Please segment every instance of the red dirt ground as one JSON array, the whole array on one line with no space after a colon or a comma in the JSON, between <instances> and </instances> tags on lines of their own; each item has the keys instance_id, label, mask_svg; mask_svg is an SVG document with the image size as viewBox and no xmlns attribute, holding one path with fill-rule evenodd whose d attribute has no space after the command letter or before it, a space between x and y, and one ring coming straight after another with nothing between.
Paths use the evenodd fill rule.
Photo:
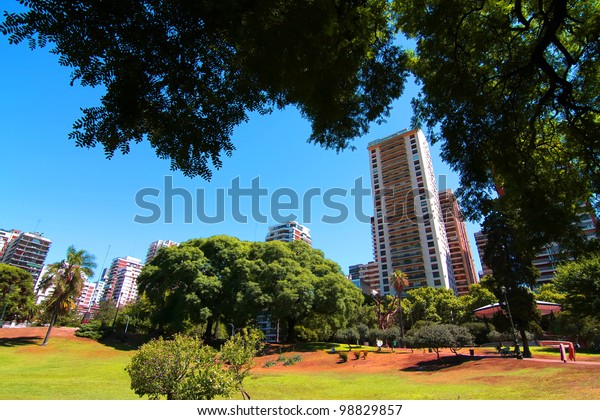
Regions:
<instances>
[{"instance_id":1,"label":"red dirt ground","mask_svg":"<svg viewBox=\"0 0 600 420\"><path fill-rule=\"evenodd\" d=\"M390 349L385 349L380 353L369 353L366 359L355 360L353 352L348 352L348 363L332 363L332 360L341 360L335 355L329 354L325 351L305 352L284 352L285 357L290 357L296 354L300 354L303 362L290 366L285 366L281 363L268 368L263 367L267 361L276 361L280 355L276 348L274 353L256 358L255 370L272 372L281 369L288 371L330 371L351 369L355 372L366 372L370 373L394 370L439 370L440 364L435 353L424 353L420 350L411 351L405 349L397 350L393 354ZM487 368L491 371L510 370L515 369L515 358L501 357L494 351L476 348L474 359L470 358L468 350L463 348L460 353L463 361L471 360L476 363L480 372L484 375ZM7 338L39 338L41 342L47 331L47 327L31 327L27 328L0 328L0 339ZM584 355L577 355L577 362L566 364L580 366L581 368L592 369L600 374L600 359ZM534 359L527 359L518 362L523 364L538 363L556 363L562 365L558 354L536 355ZM54 327L50 337L63 337L75 340L90 340L73 336L76 328ZM456 364L457 359L455 355L449 351L443 351L441 355L444 361L451 365ZM454 366L454 369L469 368L473 367L472 363Z\"/></svg>"}]
</instances>

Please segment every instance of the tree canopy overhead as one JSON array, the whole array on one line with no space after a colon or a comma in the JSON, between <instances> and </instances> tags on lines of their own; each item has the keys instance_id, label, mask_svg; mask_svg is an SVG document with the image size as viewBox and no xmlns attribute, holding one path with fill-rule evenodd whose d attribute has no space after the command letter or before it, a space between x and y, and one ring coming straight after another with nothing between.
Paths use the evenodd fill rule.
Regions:
<instances>
[{"instance_id":1,"label":"tree canopy overhead","mask_svg":"<svg viewBox=\"0 0 600 420\"><path fill-rule=\"evenodd\" d=\"M577 206L600 190L600 93L598 57L600 53L600 3L571 0L450 0L399 0L394 2L399 29L417 42L416 55L409 66L422 86L422 93L414 102L415 124L428 127L431 140L441 140L443 157L461 176L460 196L464 207L472 218L485 217L499 186L504 191L506 201L518 203L524 218L543 227L548 220L573 222L573 214L581 210Z\"/></svg>"},{"instance_id":2,"label":"tree canopy overhead","mask_svg":"<svg viewBox=\"0 0 600 420\"><path fill-rule=\"evenodd\" d=\"M336 1L332 0L214 0L198 1L130 0L117 2L101 0L62 1L18 0L26 11L6 14L0 29L13 44L28 41L32 48L50 43L61 64L73 68L72 82L78 81L85 86L104 86L106 90L99 106L84 109L82 117L76 121L70 137L81 147L103 146L108 158L118 150L127 154L131 143L148 139L159 157L170 159L172 168L189 175L210 179L213 168L220 168L222 154L230 155L235 148L231 140L234 128L247 120L250 112L266 112L289 105L296 106L312 125L310 141L339 151L350 146L350 140L366 133L370 124L388 115L391 102L401 95L407 73L405 53L394 43L393 28L388 19L389 5L385 0Z\"/></svg>"}]
</instances>

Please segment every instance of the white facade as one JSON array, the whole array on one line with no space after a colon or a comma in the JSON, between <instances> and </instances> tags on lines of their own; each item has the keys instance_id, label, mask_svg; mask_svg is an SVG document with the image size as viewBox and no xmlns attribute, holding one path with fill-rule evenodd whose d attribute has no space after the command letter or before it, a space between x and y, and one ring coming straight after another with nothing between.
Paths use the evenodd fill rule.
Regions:
<instances>
[{"instance_id":1,"label":"white facade","mask_svg":"<svg viewBox=\"0 0 600 420\"><path fill-rule=\"evenodd\" d=\"M145 264L148 264L156 255L161 248L169 247L174 246L178 246L180 243L170 240L157 240L150 244L146 257Z\"/></svg>"},{"instance_id":2,"label":"white facade","mask_svg":"<svg viewBox=\"0 0 600 420\"><path fill-rule=\"evenodd\" d=\"M103 295L100 300L113 300L117 306L122 306L137 299L138 294L137 283L137 279L143 267L140 259L128 256L123 258L115 258L112 262L106 278Z\"/></svg>"},{"instance_id":3,"label":"white facade","mask_svg":"<svg viewBox=\"0 0 600 420\"><path fill-rule=\"evenodd\" d=\"M289 221L289 222L276 225L269 227L269 231L266 237L265 241L272 241L274 240L286 242L291 242L297 240L301 240L312 246L312 241L310 233L310 229L302 225L295 221Z\"/></svg>"},{"instance_id":4,"label":"white facade","mask_svg":"<svg viewBox=\"0 0 600 420\"><path fill-rule=\"evenodd\" d=\"M427 286L450 289L456 293L456 287L436 183L429 148L423 133L419 130L406 130L369 143L368 147L371 167L371 175L375 214L373 224L375 256L380 268L380 289L383 294L395 293L388 282L394 271L399 269L407 274L409 282L408 289Z\"/></svg>"}]
</instances>

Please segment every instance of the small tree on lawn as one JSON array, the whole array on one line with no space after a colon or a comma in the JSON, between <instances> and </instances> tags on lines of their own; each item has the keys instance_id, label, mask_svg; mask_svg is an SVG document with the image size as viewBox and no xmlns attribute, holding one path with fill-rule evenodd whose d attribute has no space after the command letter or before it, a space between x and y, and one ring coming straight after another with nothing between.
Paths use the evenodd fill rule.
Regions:
<instances>
[{"instance_id":1,"label":"small tree on lawn","mask_svg":"<svg viewBox=\"0 0 600 420\"><path fill-rule=\"evenodd\" d=\"M125 370L129 373L131 380L131 387L138 396L146 395L151 399L158 399L163 395L169 400L209 400L219 396L227 398L238 389L246 399L250 397L242 386L242 382L253 365L253 358L260 346L261 336L257 330L243 330L224 344L221 354L211 347L204 345L200 339L176 334L173 340L164 340L160 338L143 345L133 357Z\"/></svg>"},{"instance_id":2,"label":"small tree on lawn","mask_svg":"<svg viewBox=\"0 0 600 420\"><path fill-rule=\"evenodd\" d=\"M453 337L453 342L451 346L449 346L450 350L458 357L458 351L464 347L473 345L474 337L466 327L457 325L449 324L444 326L448 327Z\"/></svg>"},{"instance_id":3,"label":"small tree on lawn","mask_svg":"<svg viewBox=\"0 0 600 420\"><path fill-rule=\"evenodd\" d=\"M250 370L254 365L254 357L263 347L263 335L261 331L256 329L243 329L224 344L221 350L221 361L227 364L230 372L232 373L236 383L236 387L240 390L244 399L250 399L250 396L243 387L243 380L248 374Z\"/></svg>"},{"instance_id":4,"label":"small tree on lawn","mask_svg":"<svg viewBox=\"0 0 600 420\"><path fill-rule=\"evenodd\" d=\"M440 355L441 348L449 348L455 355L463 347L472 343L473 337L465 328L454 325L442 324L431 324L415 330L411 330L412 336L412 343L414 347L421 348L430 348L436 353L438 360L441 360Z\"/></svg>"}]
</instances>

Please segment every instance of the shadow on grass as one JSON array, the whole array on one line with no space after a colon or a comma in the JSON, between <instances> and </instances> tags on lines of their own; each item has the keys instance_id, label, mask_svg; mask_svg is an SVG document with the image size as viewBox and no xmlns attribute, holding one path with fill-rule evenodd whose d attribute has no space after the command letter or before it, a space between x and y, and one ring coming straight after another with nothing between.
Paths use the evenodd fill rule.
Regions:
<instances>
[{"instance_id":1,"label":"shadow on grass","mask_svg":"<svg viewBox=\"0 0 600 420\"><path fill-rule=\"evenodd\" d=\"M39 345L42 337L13 337L11 338L0 338L0 347L13 347L31 345Z\"/></svg>"},{"instance_id":2,"label":"shadow on grass","mask_svg":"<svg viewBox=\"0 0 600 420\"><path fill-rule=\"evenodd\" d=\"M464 363L476 361L483 359L485 357L479 356L466 356L461 355L457 356L445 356L438 359L429 360L420 362L413 366L408 367L400 370L405 372L428 371L437 371L458 366Z\"/></svg>"},{"instance_id":3,"label":"shadow on grass","mask_svg":"<svg viewBox=\"0 0 600 420\"><path fill-rule=\"evenodd\" d=\"M138 350L140 346L151 340L148 336L140 334L116 334L112 333L103 338L97 341L101 344L115 349L121 351L134 351Z\"/></svg>"}]
</instances>

